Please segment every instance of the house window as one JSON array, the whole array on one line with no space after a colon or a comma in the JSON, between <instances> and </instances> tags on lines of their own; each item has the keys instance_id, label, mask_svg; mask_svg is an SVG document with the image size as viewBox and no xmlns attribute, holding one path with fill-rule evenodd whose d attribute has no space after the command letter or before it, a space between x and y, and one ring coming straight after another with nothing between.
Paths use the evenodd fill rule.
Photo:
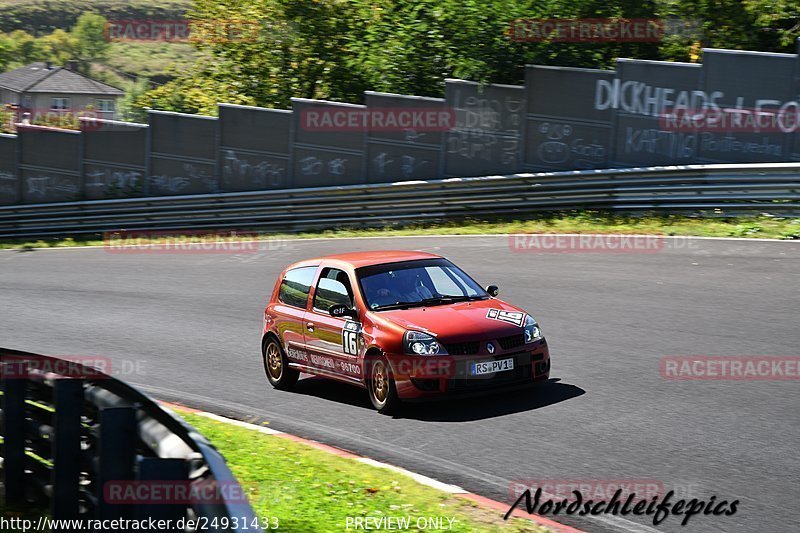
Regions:
<instances>
[{"instance_id":1,"label":"house window","mask_svg":"<svg viewBox=\"0 0 800 533\"><path fill-rule=\"evenodd\" d=\"M68 110L70 103L70 98L51 98L51 110Z\"/></svg>"},{"instance_id":2,"label":"house window","mask_svg":"<svg viewBox=\"0 0 800 533\"><path fill-rule=\"evenodd\" d=\"M24 108L31 108L32 104L32 101L30 96L23 96L21 102L21 106Z\"/></svg>"},{"instance_id":3,"label":"house window","mask_svg":"<svg viewBox=\"0 0 800 533\"><path fill-rule=\"evenodd\" d=\"M104 113L113 113L115 110L115 104L114 100L103 100L100 99L96 100L97 110Z\"/></svg>"}]
</instances>

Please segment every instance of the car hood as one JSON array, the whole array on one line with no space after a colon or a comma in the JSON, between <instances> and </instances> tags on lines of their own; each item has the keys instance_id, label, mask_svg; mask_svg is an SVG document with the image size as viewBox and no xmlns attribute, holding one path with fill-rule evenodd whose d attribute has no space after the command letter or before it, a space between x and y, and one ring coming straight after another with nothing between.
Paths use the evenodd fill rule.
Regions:
<instances>
[{"instance_id":1,"label":"car hood","mask_svg":"<svg viewBox=\"0 0 800 533\"><path fill-rule=\"evenodd\" d=\"M379 312L374 315L404 329L423 331L435 336L441 341L461 341L494 338L521 333L521 326L497 319L504 316L496 311L523 313L521 324L524 324L525 312L521 309L496 299L488 299L448 304Z\"/></svg>"}]
</instances>

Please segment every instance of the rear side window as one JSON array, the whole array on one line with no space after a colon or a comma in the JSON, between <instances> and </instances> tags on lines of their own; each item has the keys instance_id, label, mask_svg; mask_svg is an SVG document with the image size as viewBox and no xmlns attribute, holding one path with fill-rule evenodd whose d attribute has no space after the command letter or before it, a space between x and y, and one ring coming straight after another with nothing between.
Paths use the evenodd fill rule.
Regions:
<instances>
[{"instance_id":1,"label":"rear side window","mask_svg":"<svg viewBox=\"0 0 800 533\"><path fill-rule=\"evenodd\" d=\"M279 291L279 300L284 303L291 306L305 309L307 303L311 285L317 268L316 266L298 268L287 271L281 283Z\"/></svg>"}]
</instances>

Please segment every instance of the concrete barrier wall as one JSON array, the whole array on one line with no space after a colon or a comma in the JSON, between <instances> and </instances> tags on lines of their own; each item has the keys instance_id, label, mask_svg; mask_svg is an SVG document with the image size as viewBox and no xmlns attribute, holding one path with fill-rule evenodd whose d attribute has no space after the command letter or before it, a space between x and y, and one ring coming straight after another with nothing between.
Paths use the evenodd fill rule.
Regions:
<instances>
[{"instance_id":1,"label":"concrete barrier wall","mask_svg":"<svg viewBox=\"0 0 800 533\"><path fill-rule=\"evenodd\" d=\"M18 127L18 174L21 184L21 202L29 204L76 201L83 198L83 186L81 172L81 133L76 131L60 130L30 126Z\"/></svg>"},{"instance_id":2,"label":"concrete barrier wall","mask_svg":"<svg viewBox=\"0 0 800 533\"><path fill-rule=\"evenodd\" d=\"M615 71L533 65L526 68L525 86L485 85L463 80L445 80L445 99L367 92L364 105L293 98L291 111L220 104L219 118L151 111L146 125L97 120L83 121L81 133L20 125L18 135L0 135L0 204L38 203L130 197L254 191L492 175L532 171L576 170L678 164L800 161L800 55L705 49L702 64L619 59Z\"/></svg>"},{"instance_id":3,"label":"concrete barrier wall","mask_svg":"<svg viewBox=\"0 0 800 533\"><path fill-rule=\"evenodd\" d=\"M147 190L149 195L157 196L214 193L220 190L217 173L218 118L156 111L149 111L149 166L147 172Z\"/></svg>"},{"instance_id":4,"label":"concrete barrier wall","mask_svg":"<svg viewBox=\"0 0 800 533\"><path fill-rule=\"evenodd\" d=\"M483 85L461 80L446 80L446 104L454 110L456 120L454 129L446 133L444 151L445 165L444 176L451 177L481 174L509 174L518 172L522 169L523 143L523 133L526 114L525 87L506 85Z\"/></svg>"},{"instance_id":5,"label":"concrete barrier wall","mask_svg":"<svg viewBox=\"0 0 800 533\"><path fill-rule=\"evenodd\" d=\"M140 197L146 195L146 187L148 126L144 125L119 122L105 122L85 121L82 126L82 147L83 151L82 164L84 195L87 200L133 197Z\"/></svg>"},{"instance_id":6,"label":"concrete barrier wall","mask_svg":"<svg viewBox=\"0 0 800 533\"><path fill-rule=\"evenodd\" d=\"M290 168L292 111L222 104L219 108L219 166L220 190L224 192L276 189L289 187Z\"/></svg>"}]
</instances>

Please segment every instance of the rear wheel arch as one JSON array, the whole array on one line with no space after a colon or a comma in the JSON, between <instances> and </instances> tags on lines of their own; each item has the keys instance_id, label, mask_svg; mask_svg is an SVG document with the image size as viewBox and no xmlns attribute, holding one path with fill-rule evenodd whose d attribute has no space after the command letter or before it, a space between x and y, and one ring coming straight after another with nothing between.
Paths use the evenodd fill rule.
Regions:
<instances>
[{"instance_id":1,"label":"rear wheel arch","mask_svg":"<svg viewBox=\"0 0 800 533\"><path fill-rule=\"evenodd\" d=\"M281 341L278 335L271 331L267 331L262 337L262 355L264 354L268 340L273 339L277 341L279 345L281 345Z\"/></svg>"},{"instance_id":2,"label":"rear wheel arch","mask_svg":"<svg viewBox=\"0 0 800 533\"><path fill-rule=\"evenodd\" d=\"M284 350L281 344L279 336L271 332L266 332L262 338L262 360L267 378L271 385L275 388L281 390L290 390L298 380L300 375L299 371L290 367Z\"/></svg>"}]
</instances>

